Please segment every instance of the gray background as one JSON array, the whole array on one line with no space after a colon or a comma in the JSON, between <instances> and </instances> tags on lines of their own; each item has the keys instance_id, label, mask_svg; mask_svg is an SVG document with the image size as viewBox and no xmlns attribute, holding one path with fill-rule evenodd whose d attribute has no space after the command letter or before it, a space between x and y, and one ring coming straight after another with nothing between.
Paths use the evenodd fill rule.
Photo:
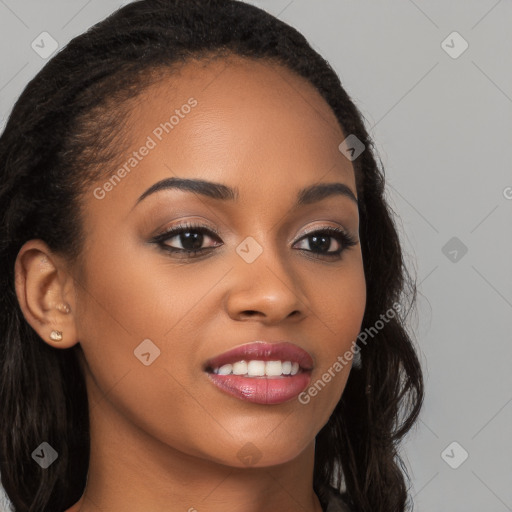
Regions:
<instances>
[{"instance_id":1,"label":"gray background","mask_svg":"<svg viewBox=\"0 0 512 512\"><path fill-rule=\"evenodd\" d=\"M510 369L512 350L510 333L512 313L512 175L511 171L512 135L512 2L504 0L417 1L289 0L263 0L252 2L299 29L338 72L343 84L363 113L386 170L389 201L399 216L403 242L412 269L417 275L420 293L414 329L425 371L427 396L420 423L405 441L402 452L410 471L416 511L512 512L512 379ZM31 48L32 41L45 30L62 46L123 3L101 0L63 1L0 0L0 129L20 92L46 61ZM463 48L464 40L470 45L462 54L453 59Z\"/></svg>"}]
</instances>

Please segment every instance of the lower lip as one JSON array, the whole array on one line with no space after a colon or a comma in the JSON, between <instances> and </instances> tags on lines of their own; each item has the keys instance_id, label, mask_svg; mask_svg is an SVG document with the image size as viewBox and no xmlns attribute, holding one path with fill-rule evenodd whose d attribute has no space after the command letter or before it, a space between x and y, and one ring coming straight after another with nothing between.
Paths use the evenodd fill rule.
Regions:
<instances>
[{"instance_id":1,"label":"lower lip","mask_svg":"<svg viewBox=\"0 0 512 512\"><path fill-rule=\"evenodd\" d=\"M233 375L221 375L208 373L211 382L223 391L237 398L254 403L267 405L274 404L279 404L290 400L296 397L308 386L311 379L310 372L302 372L293 376L279 377L274 378L268 377L248 377Z\"/></svg>"}]
</instances>

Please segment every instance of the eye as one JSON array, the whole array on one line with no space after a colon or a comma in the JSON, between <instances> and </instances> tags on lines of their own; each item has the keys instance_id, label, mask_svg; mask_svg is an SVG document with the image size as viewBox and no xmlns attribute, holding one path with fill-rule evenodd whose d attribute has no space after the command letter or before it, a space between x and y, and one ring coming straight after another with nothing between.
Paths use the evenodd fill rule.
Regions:
<instances>
[{"instance_id":1,"label":"eye","mask_svg":"<svg viewBox=\"0 0 512 512\"><path fill-rule=\"evenodd\" d=\"M209 249L223 245L217 233L213 230L204 226L189 224L181 224L155 237L151 240L156 243L164 249L173 253L182 253L185 257L197 255L205 252ZM221 242L216 245L209 245L204 247L205 242L207 243L209 239Z\"/></svg>"},{"instance_id":2,"label":"eye","mask_svg":"<svg viewBox=\"0 0 512 512\"><path fill-rule=\"evenodd\" d=\"M205 226L188 223L184 223L176 226L165 232L153 237L152 242L157 244L164 250L179 258L193 258L210 253L212 249L224 245L218 234L214 229ZM352 246L357 245L358 241L341 228L332 226L309 232L295 243L299 245L298 249L310 253L319 258L330 258L339 259L342 252Z\"/></svg>"},{"instance_id":3,"label":"eye","mask_svg":"<svg viewBox=\"0 0 512 512\"><path fill-rule=\"evenodd\" d=\"M335 258L340 256L342 252L351 247L357 245L358 241L341 228L335 227L326 227L321 229L310 232L298 241L303 246L298 248L313 253L319 257Z\"/></svg>"}]
</instances>

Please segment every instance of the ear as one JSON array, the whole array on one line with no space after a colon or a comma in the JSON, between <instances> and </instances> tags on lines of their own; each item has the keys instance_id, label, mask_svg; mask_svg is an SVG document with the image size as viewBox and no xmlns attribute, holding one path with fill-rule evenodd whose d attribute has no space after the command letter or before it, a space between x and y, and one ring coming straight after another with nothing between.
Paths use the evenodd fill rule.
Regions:
<instances>
[{"instance_id":1,"label":"ear","mask_svg":"<svg viewBox=\"0 0 512 512\"><path fill-rule=\"evenodd\" d=\"M77 338L75 320L75 295L74 280L66 268L64 259L54 254L42 240L30 240L23 245L18 254L15 264L15 288L20 307L26 320L45 342L56 348L69 348L77 343Z\"/></svg>"}]
</instances>

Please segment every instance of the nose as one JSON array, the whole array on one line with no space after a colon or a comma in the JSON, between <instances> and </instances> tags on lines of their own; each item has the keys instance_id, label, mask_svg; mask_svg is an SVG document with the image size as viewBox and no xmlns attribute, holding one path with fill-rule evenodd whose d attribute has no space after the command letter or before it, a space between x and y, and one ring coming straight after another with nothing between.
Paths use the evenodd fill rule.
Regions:
<instances>
[{"instance_id":1,"label":"nose","mask_svg":"<svg viewBox=\"0 0 512 512\"><path fill-rule=\"evenodd\" d=\"M258 321L265 325L274 325L286 320L297 322L304 319L307 315L308 308L307 299L301 289L300 283L293 271L291 265L272 255L269 250L265 250L253 263L248 263L240 259L233 270L229 274L231 279L226 304L227 312L232 319L240 321Z\"/></svg>"}]
</instances>

